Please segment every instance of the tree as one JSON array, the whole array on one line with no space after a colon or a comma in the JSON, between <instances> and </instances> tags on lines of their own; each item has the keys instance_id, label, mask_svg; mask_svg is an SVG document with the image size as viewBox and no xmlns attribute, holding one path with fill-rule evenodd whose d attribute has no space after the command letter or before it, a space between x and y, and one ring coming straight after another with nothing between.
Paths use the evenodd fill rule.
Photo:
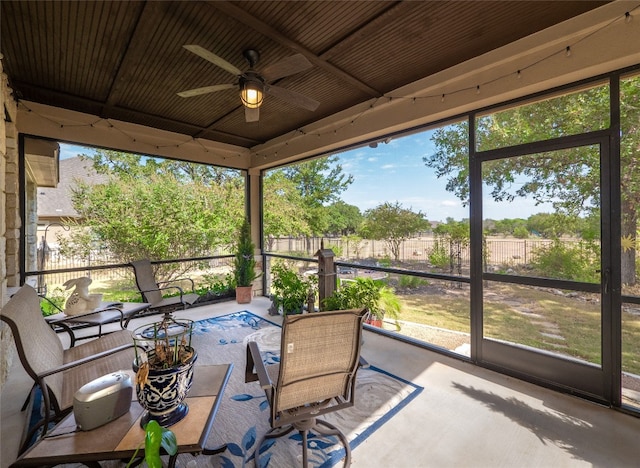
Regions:
<instances>
[{"instance_id":1,"label":"tree","mask_svg":"<svg viewBox=\"0 0 640 468\"><path fill-rule=\"evenodd\" d=\"M573 218L598 214L600 199L600 154L596 147L578 147L564 150L490 161L483 164L483 183L490 187L490 194L497 201L511 201L519 197L532 199L539 203L552 203L556 211ZM607 128L609 124L609 86L598 86L593 88L486 115L477 120L476 136L478 150L504 147ZM623 130L621 142L621 190L622 238L635 238L640 205L640 77L636 76L621 81L620 95ZM423 159L427 166L434 168L438 177L447 177L447 188L467 204L469 195L468 174L468 124L465 122L437 129L433 138L437 152ZM630 248L622 253L622 275L624 283L635 284L635 250ZM517 183L519 188L512 190Z\"/></svg>"},{"instance_id":2,"label":"tree","mask_svg":"<svg viewBox=\"0 0 640 468\"><path fill-rule=\"evenodd\" d=\"M410 238L419 231L425 229L430 225L421 211L415 212L410 209L403 208L399 202L392 203L386 202L372 209L366 211L364 216L365 218L363 229L363 233L367 238L382 240L387 244L395 260L399 262L401 243Z\"/></svg>"},{"instance_id":3,"label":"tree","mask_svg":"<svg viewBox=\"0 0 640 468\"><path fill-rule=\"evenodd\" d=\"M274 250L273 242L276 237L310 235L311 231L305 215L304 201L294 182L288 179L282 171L276 170L269 173L264 179L263 202L264 206L263 223L263 229L267 250Z\"/></svg>"},{"instance_id":4,"label":"tree","mask_svg":"<svg viewBox=\"0 0 640 468\"><path fill-rule=\"evenodd\" d=\"M329 224L327 233L338 234L345 236L355 233L359 228L362 222L363 218L359 208L356 206L347 204L342 201L337 201L326 208L329 219Z\"/></svg>"},{"instance_id":5,"label":"tree","mask_svg":"<svg viewBox=\"0 0 640 468\"><path fill-rule=\"evenodd\" d=\"M563 235L572 233L572 225L575 225L575 220L560 213L537 213L529 217L526 222L526 226L529 231L548 239L557 239Z\"/></svg>"},{"instance_id":6,"label":"tree","mask_svg":"<svg viewBox=\"0 0 640 468\"><path fill-rule=\"evenodd\" d=\"M243 192L240 177L235 177L230 173L222 179L208 176L217 171L207 171L199 167L190 168L191 163L167 163L130 154L110 151L97 151L96 169L110 176L108 182L99 185L77 184L72 194L72 202L80 217L79 224L91 233L90 237L77 235L71 238L71 243L88 243L89 239L106 247L123 263L142 258L163 259L210 255L215 248L231 245L237 228L243 219ZM166 267L157 272L163 280L185 273L177 269L171 270Z\"/></svg>"},{"instance_id":7,"label":"tree","mask_svg":"<svg viewBox=\"0 0 640 468\"><path fill-rule=\"evenodd\" d=\"M449 265L451 274L457 269L458 274L462 274L462 250L468 246L470 242L470 227L469 220L457 221L451 218L447 218L446 222L435 227L433 231L436 239L442 239L449 242Z\"/></svg>"},{"instance_id":8,"label":"tree","mask_svg":"<svg viewBox=\"0 0 640 468\"><path fill-rule=\"evenodd\" d=\"M341 164L337 164L338 159L335 155L330 157L320 158L293 165L280 169L288 179L294 183L303 200L304 215L310 230L310 235L323 235L329 227L329 218L325 208L327 204L339 200L340 195L353 181L353 176L344 174ZM307 235L307 250L310 251L310 239Z\"/></svg>"}]
</instances>

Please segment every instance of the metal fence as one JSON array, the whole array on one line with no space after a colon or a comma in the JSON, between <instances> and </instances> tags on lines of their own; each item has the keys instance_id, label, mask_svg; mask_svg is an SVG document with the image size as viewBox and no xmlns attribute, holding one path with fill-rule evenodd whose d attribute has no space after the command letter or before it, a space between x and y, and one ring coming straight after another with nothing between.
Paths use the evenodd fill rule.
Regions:
<instances>
[{"instance_id":1,"label":"metal fence","mask_svg":"<svg viewBox=\"0 0 640 468\"><path fill-rule=\"evenodd\" d=\"M269 251L275 253L296 253L302 255L313 255L319 249L322 241L325 248L333 248L339 257L350 260L369 259L393 259L389 247L384 241L376 240L364 240L357 242L344 238L297 238L291 237L271 239ZM551 245L554 240L546 239L523 239L493 238L486 238L485 246L485 260L488 265L494 265L500 267L509 267L529 264L534 259L536 251ZM425 236L407 240L401 243L399 261L407 263L430 263L430 256L439 248L448 256L453 255L455 262L468 269L470 262L470 255L469 246L457 246L443 240ZM580 240L574 239L563 240L565 244L577 245Z\"/></svg>"}]
</instances>

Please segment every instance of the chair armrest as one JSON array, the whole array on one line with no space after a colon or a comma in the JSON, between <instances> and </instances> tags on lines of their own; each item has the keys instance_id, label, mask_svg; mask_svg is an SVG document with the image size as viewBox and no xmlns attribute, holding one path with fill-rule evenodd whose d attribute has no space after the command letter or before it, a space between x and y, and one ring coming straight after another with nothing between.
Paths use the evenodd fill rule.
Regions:
<instances>
[{"instance_id":1,"label":"chair armrest","mask_svg":"<svg viewBox=\"0 0 640 468\"><path fill-rule=\"evenodd\" d=\"M177 282L188 281L191 283L191 291L194 292L195 290L195 284L193 279L188 277L184 277L186 278L179 278L167 281L159 282L157 286L169 284Z\"/></svg>"},{"instance_id":2,"label":"chair armrest","mask_svg":"<svg viewBox=\"0 0 640 468\"><path fill-rule=\"evenodd\" d=\"M167 286L165 287L157 287L159 288L140 290L141 291L139 292L143 294L143 298L145 292L159 291L161 292L167 290L173 289L177 289L179 293L180 298L180 302L183 302L183 297L184 293L182 288L178 286Z\"/></svg>"},{"instance_id":3,"label":"chair armrest","mask_svg":"<svg viewBox=\"0 0 640 468\"><path fill-rule=\"evenodd\" d=\"M136 344L132 343L130 344L122 345L106 351L99 353L74 361L70 362L54 368L48 370L37 375L41 379L46 377L88 363L99 359L104 358L130 348L133 348Z\"/></svg>"},{"instance_id":4,"label":"chair armrest","mask_svg":"<svg viewBox=\"0 0 640 468\"><path fill-rule=\"evenodd\" d=\"M246 383L258 380L262 389L268 389L274 387L269 377L260 353L259 347L256 342L248 342L246 352L246 358L245 383Z\"/></svg>"}]
</instances>

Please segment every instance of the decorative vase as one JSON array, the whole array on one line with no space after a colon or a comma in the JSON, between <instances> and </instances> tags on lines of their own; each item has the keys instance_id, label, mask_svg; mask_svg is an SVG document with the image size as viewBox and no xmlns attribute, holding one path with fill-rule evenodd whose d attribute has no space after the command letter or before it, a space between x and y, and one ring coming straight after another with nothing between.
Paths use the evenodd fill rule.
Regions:
<instances>
[{"instance_id":1,"label":"decorative vase","mask_svg":"<svg viewBox=\"0 0 640 468\"><path fill-rule=\"evenodd\" d=\"M145 426L149 420L156 420L161 426L166 427L173 425L185 417L188 412L188 405L184 402L192 383L194 363L197 359L197 353L190 348L193 352L192 356L185 364L167 369L150 369L145 383L136 383L136 395L141 406L146 410L141 419L141 427ZM132 369L137 373L139 368L135 360ZM149 351L149 358L153 355L154 351Z\"/></svg>"},{"instance_id":2,"label":"decorative vase","mask_svg":"<svg viewBox=\"0 0 640 468\"><path fill-rule=\"evenodd\" d=\"M141 406L146 410L142 416L140 424L144 428L150 420L154 420L164 427L171 426L184 418L188 412L188 406L184 401L192 385L194 365L197 359L197 354L191 346L192 320L176 320L167 316L162 322L143 326L133 332L136 354L133 364L133 369L136 374L136 395Z\"/></svg>"},{"instance_id":3,"label":"decorative vase","mask_svg":"<svg viewBox=\"0 0 640 468\"><path fill-rule=\"evenodd\" d=\"M252 286L236 286L236 299L237 303L242 304L246 304L251 303L252 297Z\"/></svg>"}]
</instances>

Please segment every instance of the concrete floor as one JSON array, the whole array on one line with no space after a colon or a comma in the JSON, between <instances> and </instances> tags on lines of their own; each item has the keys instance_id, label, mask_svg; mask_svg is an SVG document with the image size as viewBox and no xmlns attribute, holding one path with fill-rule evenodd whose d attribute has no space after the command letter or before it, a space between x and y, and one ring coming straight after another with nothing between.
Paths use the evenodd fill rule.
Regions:
<instances>
[{"instance_id":1,"label":"concrete floor","mask_svg":"<svg viewBox=\"0 0 640 468\"><path fill-rule=\"evenodd\" d=\"M353 451L352 466L357 467L591 467L640 467L640 419L577 398L552 391L366 331L362 354L370 363L424 387L423 392ZM15 459L25 417L19 409L32 384L17 360L1 393L1 467L8 467ZM247 306L229 302L188 310L179 314L195 320L245 309L266 317L269 301L265 298L256 298ZM133 320L128 328L133 329L146 321L155 321L157 317Z\"/></svg>"}]
</instances>

